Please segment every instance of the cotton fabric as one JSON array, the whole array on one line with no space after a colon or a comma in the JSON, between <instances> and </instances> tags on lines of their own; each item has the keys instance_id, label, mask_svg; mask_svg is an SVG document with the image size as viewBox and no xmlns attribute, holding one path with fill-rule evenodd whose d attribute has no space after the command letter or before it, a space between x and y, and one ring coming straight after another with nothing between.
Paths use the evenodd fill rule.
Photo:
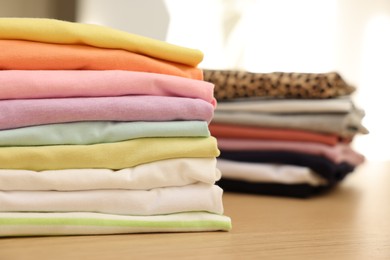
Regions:
<instances>
[{"instance_id":1,"label":"cotton fabric","mask_svg":"<svg viewBox=\"0 0 390 260\"><path fill-rule=\"evenodd\" d=\"M112 70L104 71L74 70L43 70L37 71L15 70L4 70L0 72L0 99L21 99L44 98L85 97L107 97L133 95L166 96L200 99L210 103L215 107L216 103L213 93L213 84L204 81L191 79L175 76L144 72Z\"/></svg>"},{"instance_id":2,"label":"cotton fabric","mask_svg":"<svg viewBox=\"0 0 390 260\"><path fill-rule=\"evenodd\" d=\"M60 44L53 44L38 42L11 40L0 40L0 49L8 51L0 53L0 69L5 70L100 70L120 70L146 72L158 73L202 80L203 76L201 69L195 67L153 58L139 54L118 49L106 49L83 45L74 44L70 45Z\"/></svg>"},{"instance_id":3,"label":"cotton fabric","mask_svg":"<svg viewBox=\"0 0 390 260\"><path fill-rule=\"evenodd\" d=\"M85 121L160 121L183 120L197 120L210 122L213 115L214 109L211 104L200 99L183 98L175 97L147 96L124 96L121 97L70 98L34 99L4 100L0 101L0 129L8 129L29 126L58 123Z\"/></svg>"},{"instance_id":4,"label":"cotton fabric","mask_svg":"<svg viewBox=\"0 0 390 260\"><path fill-rule=\"evenodd\" d=\"M183 186L193 184L199 182L210 184L214 184L221 177L221 173L216 167L216 158L179 158L157 161L148 163L129 168L117 170L103 169L73 169L61 170L39 171L0 169L0 190L7 191L46 191L55 190L59 191L96 190L121 189L146 190L163 187Z\"/></svg>"},{"instance_id":5,"label":"cotton fabric","mask_svg":"<svg viewBox=\"0 0 390 260\"><path fill-rule=\"evenodd\" d=\"M196 66L203 60L203 54L201 51L171 44L150 38L141 36L99 25L76 23L52 19L40 18L0 18L0 39L11 39L62 44L81 44L104 48L120 49L141 54L155 58L181 63L192 66Z\"/></svg>"},{"instance_id":6,"label":"cotton fabric","mask_svg":"<svg viewBox=\"0 0 390 260\"><path fill-rule=\"evenodd\" d=\"M89 121L83 122L64 123L41 125L5 130L0 130L0 146L25 146L48 145L61 145L66 144L70 145L79 144L91 144L117 142L134 139L150 137L208 137L210 135L206 121L172 121L150 122L135 121L135 122Z\"/></svg>"},{"instance_id":7,"label":"cotton fabric","mask_svg":"<svg viewBox=\"0 0 390 260\"><path fill-rule=\"evenodd\" d=\"M217 109L219 111L246 112L283 114L306 113L312 114L331 113L347 113L353 109L353 103L349 98L322 99L311 100L297 99L276 99L250 100L231 102L220 102Z\"/></svg>"},{"instance_id":8,"label":"cotton fabric","mask_svg":"<svg viewBox=\"0 0 390 260\"><path fill-rule=\"evenodd\" d=\"M362 120L364 116L364 111L357 109L345 114L323 114L320 116L313 114L291 114L286 115L280 114L277 115L273 114L247 113L241 112L221 112L216 110L212 122L248 126L256 126L278 128L296 129L338 135L346 138L350 138L357 134L367 134L368 130L362 125Z\"/></svg>"},{"instance_id":9,"label":"cotton fabric","mask_svg":"<svg viewBox=\"0 0 390 260\"><path fill-rule=\"evenodd\" d=\"M262 141L256 140L234 139L224 139L218 138L218 144L219 148L225 151L239 151L243 150L252 151L289 151L323 156L336 163L346 162L354 166L358 166L364 162L364 156L354 151L350 146L343 144L338 144L334 146L330 146L316 143L305 142L281 141Z\"/></svg>"},{"instance_id":10,"label":"cotton fabric","mask_svg":"<svg viewBox=\"0 0 390 260\"><path fill-rule=\"evenodd\" d=\"M167 214L163 215L145 216L118 215L89 212L68 212L34 213L2 212L0 215L0 236L4 237L17 236L47 236L70 235L87 235L116 234L162 232L188 232L211 231L229 231L232 227L230 218L222 215L205 212L191 212Z\"/></svg>"},{"instance_id":11,"label":"cotton fabric","mask_svg":"<svg viewBox=\"0 0 390 260\"><path fill-rule=\"evenodd\" d=\"M148 216L183 212L202 211L219 214L223 214L222 195L222 189L215 185L201 183L177 187L171 187L157 188L149 190L99 190L77 191L0 191L0 212L94 212L111 214Z\"/></svg>"},{"instance_id":12,"label":"cotton fabric","mask_svg":"<svg viewBox=\"0 0 390 260\"><path fill-rule=\"evenodd\" d=\"M237 161L259 163L272 163L292 165L307 167L325 179L331 184L343 180L347 174L351 173L355 168L354 166L344 162L337 164L322 156L315 155L295 152L277 151L227 151L221 150L220 158Z\"/></svg>"},{"instance_id":13,"label":"cotton fabric","mask_svg":"<svg viewBox=\"0 0 390 260\"><path fill-rule=\"evenodd\" d=\"M315 142L324 144L329 145L335 145L340 142L340 138L334 134L325 134L321 133L302 130L291 129L285 128L278 128L264 127L254 126L238 125L223 123L218 123L212 122L209 126L212 135L219 139L220 138L232 138L251 139L266 140L289 141L311 142Z\"/></svg>"},{"instance_id":14,"label":"cotton fabric","mask_svg":"<svg viewBox=\"0 0 390 260\"><path fill-rule=\"evenodd\" d=\"M304 199L323 194L335 187L333 184L324 186L314 186L307 184L287 184L271 183L255 182L251 182L240 180L235 180L226 178L222 178L217 184L225 190L225 191L242 193L251 194L261 195L280 196L292 198L299 198Z\"/></svg>"},{"instance_id":15,"label":"cotton fabric","mask_svg":"<svg viewBox=\"0 0 390 260\"><path fill-rule=\"evenodd\" d=\"M308 184L314 186L326 185L327 181L307 167L281 164L261 163L251 163L228 160L222 159L218 159L217 163L217 167L223 174L223 178L253 182L271 183L290 184Z\"/></svg>"},{"instance_id":16,"label":"cotton fabric","mask_svg":"<svg viewBox=\"0 0 390 260\"><path fill-rule=\"evenodd\" d=\"M113 143L109 143L88 145L66 145L44 146L20 147L0 147L0 167L3 169L21 169L37 171L50 170L96 168L119 169L133 167L142 164L161 160L179 158L205 158L216 157L220 154L217 146L216 139L212 137L188 138L182 138L173 137L169 138L143 138Z\"/></svg>"}]
</instances>

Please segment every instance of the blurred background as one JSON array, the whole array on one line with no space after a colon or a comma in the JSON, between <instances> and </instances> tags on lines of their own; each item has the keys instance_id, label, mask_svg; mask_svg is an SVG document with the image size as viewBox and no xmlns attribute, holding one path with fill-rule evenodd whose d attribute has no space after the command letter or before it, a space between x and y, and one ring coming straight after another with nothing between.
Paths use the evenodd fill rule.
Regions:
<instances>
[{"instance_id":1,"label":"blurred background","mask_svg":"<svg viewBox=\"0 0 390 260\"><path fill-rule=\"evenodd\" d=\"M356 104L365 110L366 116L363 123L370 130L370 134L356 137L353 146L370 160L390 160L390 125L386 116L390 108L390 1L386 0L272 0L140 0L16 0L0 0L0 17L46 17L79 22L100 24L184 46L199 49L206 54L200 68L221 69L237 69L255 72L271 72L275 71L294 72L323 72L338 71L346 81L358 88L353 97Z\"/></svg>"}]
</instances>

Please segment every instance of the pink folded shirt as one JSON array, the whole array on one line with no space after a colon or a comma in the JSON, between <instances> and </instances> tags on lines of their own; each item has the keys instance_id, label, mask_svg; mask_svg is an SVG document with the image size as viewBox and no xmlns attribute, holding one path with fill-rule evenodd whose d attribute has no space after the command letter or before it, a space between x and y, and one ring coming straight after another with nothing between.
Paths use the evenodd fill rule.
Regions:
<instances>
[{"instance_id":1,"label":"pink folded shirt","mask_svg":"<svg viewBox=\"0 0 390 260\"><path fill-rule=\"evenodd\" d=\"M308 142L280 141L263 141L259 140L237 139L230 139L218 138L218 147L222 150L234 150L238 151L243 150L256 150L289 151L296 152L319 155L323 156L331 160L336 163L346 162L356 166L362 164L365 160L364 156L354 151L349 145L340 143L334 146L330 146L318 143Z\"/></svg>"},{"instance_id":2,"label":"pink folded shirt","mask_svg":"<svg viewBox=\"0 0 390 260\"><path fill-rule=\"evenodd\" d=\"M213 115L214 109L213 105L201 99L197 99L177 97L147 96L125 96L121 97L105 97L83 98L34 99L0 100L0 129L9 129L27 126L69 122L88 121L161 121L184 120L197 120L210 122Z\"/></svg>"},{"instance_id":3,"label":"pink folded shirt","mask_svg":"<svg viewBox=\"0 0 390 260\"><path fill-rule=\"evenodd\" d=\"M142 72L114 70L101 71L83 70L40 70L36 71L26 70L0 70L0 99L23 99L46 98L77 97L121 96L128 95L143 95L170 96L194 98L202 99L210 103L215 107L216 101L213 95L214 85L205 81L192 79L176 76L162 74Z\"/></svg>"}]
</instances>

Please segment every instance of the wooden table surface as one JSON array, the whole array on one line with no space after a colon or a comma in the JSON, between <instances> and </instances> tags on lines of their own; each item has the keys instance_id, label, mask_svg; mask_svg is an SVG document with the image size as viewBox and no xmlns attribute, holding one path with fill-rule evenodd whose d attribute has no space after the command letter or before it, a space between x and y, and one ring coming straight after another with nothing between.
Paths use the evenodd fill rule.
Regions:
<instances>
[{"instance_id":1,"label":"wooden table surface","mask_svg":"<svg viewBox=\"0 0 390 260\"><path fill-rule=\"evenodd\" d=\"M325 259L390 259L390 163L369 162L362 166L344 181L338 188L323 196L304 200L298 199L225 193L224 197L225 213L232 218L233 228L232 232L219 232L119 235L53 237L13 238L0 239L0 260L35 259L116 259L143 259L147 258L170 259L174 258L183 259Z\"/></svg>"}]
</instances>

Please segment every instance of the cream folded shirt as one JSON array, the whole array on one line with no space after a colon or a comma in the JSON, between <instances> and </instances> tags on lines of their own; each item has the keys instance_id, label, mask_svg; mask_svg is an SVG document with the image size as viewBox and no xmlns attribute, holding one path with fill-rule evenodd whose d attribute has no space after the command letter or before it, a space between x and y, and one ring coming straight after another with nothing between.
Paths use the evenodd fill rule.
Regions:
<instances>
[{"instance_id":1,"label":"cream folded shirt","mask_svg":"<svg viewBox=\"0 0 390 260\"><path fill-rule=\"evenodd\" d=\"M149 190L99 190L77 191L0 191L0 212L95 212L111 214L132 215L156 215L182 212L203 211L219 214L223 214L222 195L223 191L219 186L207 184L200 183L178 187L173 187L157 188Z\"/></svg>"},{"instance_id":2,"label":"cream folded shirt","mask_svg":"<svg viewBox=\"0 0 390 260\"><path fill-rule=\"evenodd\" d=\"M7 191L17 190L20 191L47 191L51 190L64 191L107 189L126 189L145 190L162 187L179 186L183 186L200 182L209 184L213 184L222 177L220 171L216 168L216 158L180 158L178 159L170 159L143 164L132 168L128 168L115 171L108 169L75 169L61 170L39 171L0 169L0 190Z\"/></svg>"}]
</instances>

